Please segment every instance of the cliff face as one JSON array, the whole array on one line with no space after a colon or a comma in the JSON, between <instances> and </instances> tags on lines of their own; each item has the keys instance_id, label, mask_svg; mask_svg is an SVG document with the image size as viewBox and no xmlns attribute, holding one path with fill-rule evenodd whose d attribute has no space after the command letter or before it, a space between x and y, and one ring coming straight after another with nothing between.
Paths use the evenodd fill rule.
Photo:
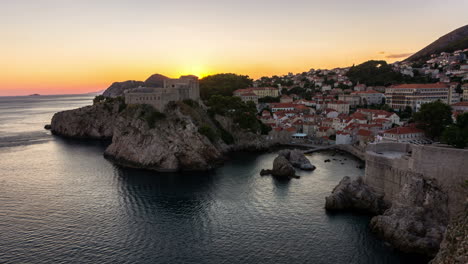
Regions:
<instances>
[{"instance_id":1,"label":"cliff face","mask_svg":"<svg viewBox=\"0 0 468 264\"><path fill-rule=\"evenodd\" d=\"M112 105L100 104L92 106L88 106L77 109L60 112L54 115L51 122L51 130L53 134L59 135L67 137L78 138L101 139L112 139L114 128L113 124L118 113L118 107L117 103Z\"/></svg>"},{"instance_id":2,"label":"cliff face","mask_svg":"<svg viewBox=\"0 0 468 264\"><path fill-rule=\"evenodd\" d=\"M70 137L81 138L112 138L112 142L105 151L105 156L117 163L124 166L150 169L161 171L202 170L212 169L222 160L227 152L234 150L259 150L268 148L270 145L259 135L240 130L226 117L216 117L223 122L216 122L210 118L202 106L189 106L181 102L170 104L166 109L164 113L160 113L148 106L140 105L131 105L127 106L116 101L110 103L106 102L73 110L56 113L52 120L51 129L54 134ZM232 135L233 139L232 144L226 144L218 134L221 129ZM205 133L199 128L205 128Z\"/></svg>"},{"instance_id":3,"label":"cliff face","mask_svg":"<svg viewBox=\"0 0 468 264\"><path fill-rule=\"evenodd\" d=\"M448 226L444 239L440 245L440 249L436 256L430 263L433 264L461 264L468 263L468 199L465 203L465 208L464 212L453 220Z\"/></svg>"},{"instance_id":4,"label":"cliff face","mask_svg":"<svg viewBox=\"0 0 468 264\"><path fill-rule=\"evenodd\" d=\"M435 180L414 177L404 187L392 204L391 208L382 215L376 216L371 220L371 229L394 246L399 249L406 252L413 252L423 254L434 257L438 250L448 223L448 196L439 186Z\"/></svg>"}]
</instances>

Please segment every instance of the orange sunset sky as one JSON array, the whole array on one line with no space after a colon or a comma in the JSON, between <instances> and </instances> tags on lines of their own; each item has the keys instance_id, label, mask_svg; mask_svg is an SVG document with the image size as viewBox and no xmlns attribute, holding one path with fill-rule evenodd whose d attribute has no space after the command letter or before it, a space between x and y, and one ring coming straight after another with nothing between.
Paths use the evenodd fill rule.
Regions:
<instances>
[{"instance_id":1,"label":"orange sunset sky","mask_svg":"<svg viewBox=\"0 0 468 264\"><path fill-rule=\"evenodd\" d=\"M421 0L407 1L372 1L368 0L346 1L278 0L234 1L177 1L83 0L79 1L63 0L16 0L0 2L0 31L2 38L0 45L0 95L55 94L82 93L103 90L115 81L144 80L153 73L160 73L173 78L183 74L194 74L200 77L215 73L230 72L249 75L253 78L269 75L301 72L314 68L345 67L371 59L400 60L419 50L439 37L468 23L468 1L462 0L444 1Z\"/></svg>"}]
</instances>

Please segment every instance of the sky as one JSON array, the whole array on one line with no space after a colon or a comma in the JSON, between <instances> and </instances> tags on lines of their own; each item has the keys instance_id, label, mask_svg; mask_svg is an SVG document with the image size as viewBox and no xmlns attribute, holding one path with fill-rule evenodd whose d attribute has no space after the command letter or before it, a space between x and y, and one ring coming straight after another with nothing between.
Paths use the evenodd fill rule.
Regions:
<instances>
[{"instance_id":1,"label":"sky","mask_svg":"<svg viewBox=\"0 0 468 264\"><path fill-rule=\"evenodd\" d=\"M0 0L0 96L32 94L72 94L98 91L107 88L113 81L144 80L155 72L175 78L185 74L192 74L203 77L211 74L229 72L247 75L253 78L306 71L310 69L342 67L358 64L371 59L382 59L392 62L402 59L426 46L439 37L468 23L468 1L464 0L394 0L390 1L372 0L239 0L235 1L219 0L169 0Z\"/></svg>"}]
</instances>

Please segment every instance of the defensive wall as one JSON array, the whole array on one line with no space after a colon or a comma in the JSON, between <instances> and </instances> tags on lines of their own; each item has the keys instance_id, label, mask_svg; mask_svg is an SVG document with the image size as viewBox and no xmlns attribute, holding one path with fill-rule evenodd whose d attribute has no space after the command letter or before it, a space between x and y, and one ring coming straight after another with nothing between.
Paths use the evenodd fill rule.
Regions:
<instances>
[{"instance_id":1,"label":"defensive wall","mask_svg":"<svg viewBox=\"0 0 468 264\"><path fill-rule=\"evenodd\" d=\"M385 199L391 202L395 196L399 193L403 186L413 177L423 177L436 179L441 188L448 194L450 215L452 216L464 210L464 203L467 198L468 192L468 186L466 186L468 179L468 150L464 150L445 147L440 147L428 145L413 145L405 143L380 143L376 144L369 144L366 150L365 157L366 166L364 179L367 184L385 195Z\"/></svg>"}]
</instances>

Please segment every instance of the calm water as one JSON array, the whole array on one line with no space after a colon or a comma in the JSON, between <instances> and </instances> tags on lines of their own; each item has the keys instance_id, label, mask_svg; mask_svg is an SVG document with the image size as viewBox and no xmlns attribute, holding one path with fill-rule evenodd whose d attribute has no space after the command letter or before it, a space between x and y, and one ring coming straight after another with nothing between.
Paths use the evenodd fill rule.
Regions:
<instances>
[{"instance_id":1,"label":"calm water","mask_svg":"<svg viewBox=\"0 0 468 264\"><path fill-rule=\"evenodd\" d=\"M344 175L355 177L364 173L355 167L359 162L348 156L331 157L345 161L343 165L336 161L323 163L331 154L319 153L309 157L318 169L310 173L301 172L301 179L282 182L259 176L260 169L271 167L275 153L259 155L238 153L223 167L210 173L184 174L169 174L118 168L103 158L104 145L96 142L83 142L66 140L53 136L42 127L49 122L54 112L90 104L93 96L48 96L44 97L0 97L0 263L396 263L417 262L418 260L391 250L371 234L368 228L369 216L346 214L329 215L324 210L324 199Z\"/></svg>"}]
</instances>

